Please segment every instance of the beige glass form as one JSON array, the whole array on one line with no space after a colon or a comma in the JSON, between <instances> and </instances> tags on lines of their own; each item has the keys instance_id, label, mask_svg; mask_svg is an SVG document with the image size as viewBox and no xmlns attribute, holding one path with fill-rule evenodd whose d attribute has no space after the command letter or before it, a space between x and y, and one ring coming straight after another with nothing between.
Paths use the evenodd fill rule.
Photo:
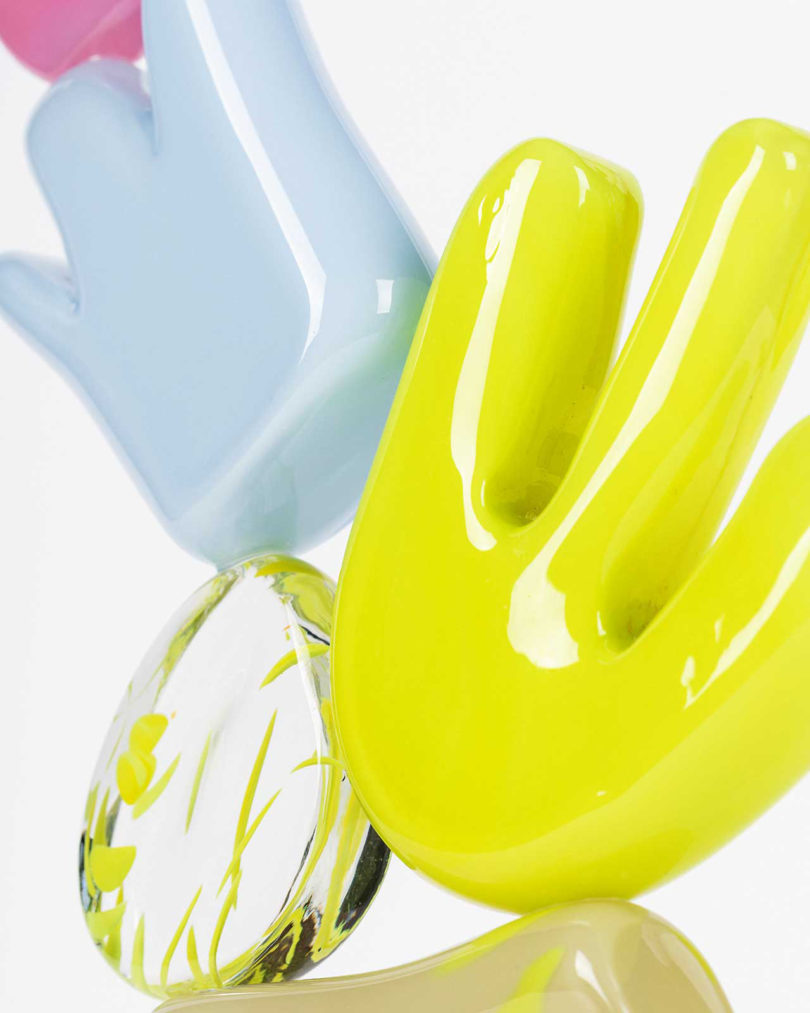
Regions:
<instances>
[{"instance_id":1,"label":"beige glass form","mask_svg":"<svg viewBox=\"0 0 810 1013\"><path fill-rule=\"evenodd\" d=\"M712 971L693 945L673 927L640 907L622 901L600 900L555 907L519 920L455 950L390 971L336 979L324 979L200 994L163 1005L158 1013L415 1013L646 1013L730 1013L731 1007Z\"/></svg>"}]
</instances>

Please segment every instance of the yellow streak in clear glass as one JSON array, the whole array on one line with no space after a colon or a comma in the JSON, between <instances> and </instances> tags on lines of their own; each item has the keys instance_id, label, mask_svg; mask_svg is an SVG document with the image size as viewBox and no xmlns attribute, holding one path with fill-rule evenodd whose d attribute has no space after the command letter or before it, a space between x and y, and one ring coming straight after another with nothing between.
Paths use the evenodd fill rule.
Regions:
<instances>
[{"instance_id":1,"label":"yellow streak in clear glass","mask_svg":"<svg viewBox=\"0 0 810 1013\"><path fill-rule=\"evenodd\" d=\"M218 950L228 917L235 905L242 874L241 870L235 873L231 887L216 922L209 950L209 974L216 988L222 988L222 982L217 961Z\"/></svg>"},{"instance_id":2,"label":"yellow streak in clear glass","mask_svg":"<svg viewBox=\"0 0 810 1013\"><path fill-rule=\"evenodd\" d=\"M221 893L230 877L234 875L239 866L241 858L267 814L281 793L280 789L271 798L258 815L251 826L245 834L235 850L232 860L222 880L217 892L217 896Z\"/></svg>"},{"instance_id":3,"label":"yellow streak in clear glass","mask_svg":"<svg viewBox=\"0 0 810 1013\"><path fill-rule=\"evenodd\" d=\"M185 827L185 831L187 834L190 828L202 779L207 761L212 740L212 733L208 735L197 766L190 796Z\"/></svg>"},{"instance_id":4,"label":"yellow streak in clear glass","mask_svg":"<svg viewBox=\"0 0 810 1013\"><path fill-rule=\"evenodd\" d=\"M182 754L178 754L160 779L146 792L141 797L135 804L132 811L133 815L133 819L139 819L154 805L166 790L179 764Z\"/></svg>"},{"instance_id":5,"label":"yellow streak in clear glass","mask_svg":"<svg viewBox=\"0 0 810 1013\"><path fill-rule=\"evenodd\" d=\"M302 656L307 657L311 660L328 654L330 646L318 643L298 646L282 657L263 681L260 688L265 688L302 661Z\"/></svg>"},{"instance_id":6,"label":"yellow streak in clear glass","mask_svg":"<svg viewBox=\"0 0 810 1013\"><path fill-rule=\"evenodd\" d=\"M174 935L171 940L163 960L161 968L161 989L166 990L168 981L168 977L171 961L177 948L203 890L202 885L196 893L185 913Z\"/></svg>"}]
</instances>

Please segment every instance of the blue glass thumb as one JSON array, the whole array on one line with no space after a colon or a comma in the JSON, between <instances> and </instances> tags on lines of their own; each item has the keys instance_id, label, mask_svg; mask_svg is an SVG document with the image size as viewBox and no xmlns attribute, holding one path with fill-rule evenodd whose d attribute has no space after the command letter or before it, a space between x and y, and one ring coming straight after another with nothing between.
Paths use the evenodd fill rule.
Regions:
<instances>
[{"instance_id":1,"label":"blue glass thumb","mask_svg":"<svg viewBox=\"0 0 810 1013\"><path fill-rule=\"evenodd\" d=\"M149 91L134 66L98 61L70 73L55 85L33 120L28 141L34 167L63 233L70 268L14 257L0 259L0 310L75 381L92 405L169 531L181 545L221 567L267 550L301 551L349 522L363 487L431 279L430 258L330 96L292 0L144 0Z\"/></svg>"}]
</instances>

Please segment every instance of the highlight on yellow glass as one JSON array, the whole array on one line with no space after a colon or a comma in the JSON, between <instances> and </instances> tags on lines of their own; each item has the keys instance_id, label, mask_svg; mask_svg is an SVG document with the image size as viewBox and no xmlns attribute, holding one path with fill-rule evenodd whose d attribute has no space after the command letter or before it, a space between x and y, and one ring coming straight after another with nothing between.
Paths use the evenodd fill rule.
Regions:
<instances>
[{"instance_id":1,"label":"highlight on yellow glass","mask_svg":"<svg viewBox=\"0 0 810 1013\"><path fill-rule=\"evenodd\" d=\"M128 982L158 999L206 989L283 980L300 975L332 953L357 924L376 893L388 865L389 852L372 829L348 783L334 740L328 657L335 586L310 565L284 557L257 557L222 573L202 588L173 619L137 672L114 719L92 780L79 851L80 889L87 927L102 956Z\"/></svg>"},{"instance_id":2,"label":"highlight on yellow glass","mask_svg":"<svg viewBox=\"0 0 810 1013\"><path fill-rule=\"evenodd\" d=\"M214 993L178 1000L160 1008L162 1013L414 1013L420 1009L428 1013L574 1013L652 1013L730 1013L731 1009L715 976L693 945L672 927L645 910L623 902L606 900L559 907L518 921L453 951L387 972Z\"/></svg>"},{"instance_id":3,"label":"highlight on yellow glass","mask_svg":"<svg viewBox=\"0 0 810 1013\"><path fill-rule=\"evenodd\" d=\"M550 141L531 141L504 157L483 180L461 216L435 281L353 533L338 597L333 674L338 731L353 784L381 836L406 862L464 895L517 912L590 896L632 897L691 867L751 822L810 767L810 563L810 423L799 424L773 451L727 527L716 537L797 349L810 305L810 135L775 122L754 119L729 128L710 149L646 300L615 368L609 369L640 219L640 199L633 178L602 161Z\"/></svg>"}]
</instances>

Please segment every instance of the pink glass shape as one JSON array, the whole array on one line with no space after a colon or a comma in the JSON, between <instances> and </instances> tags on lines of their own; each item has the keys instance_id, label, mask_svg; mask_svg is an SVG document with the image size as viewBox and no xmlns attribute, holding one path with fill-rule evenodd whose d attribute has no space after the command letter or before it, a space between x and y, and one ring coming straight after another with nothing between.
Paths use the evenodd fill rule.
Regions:
<instances>
[{"instance_id":1,"label":"pink glass shape","mask_svg":"<svg viewBox=\"0 0 810 1013\"><path fill-rule=\"evenodd\" d=\"M37 73L49 79L55 78L71 68L95 56L133 60L142 55L141 0L0 0L0 37L17 58Z\"/></svg>"}]
</instances>

